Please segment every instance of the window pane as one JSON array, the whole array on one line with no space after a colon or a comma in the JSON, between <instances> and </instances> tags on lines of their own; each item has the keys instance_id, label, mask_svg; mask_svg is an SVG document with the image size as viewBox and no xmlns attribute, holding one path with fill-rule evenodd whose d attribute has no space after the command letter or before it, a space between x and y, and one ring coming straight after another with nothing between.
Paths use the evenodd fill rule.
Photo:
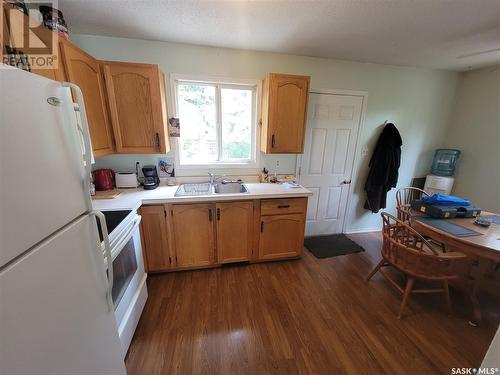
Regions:
<instances>
[{"instance_id":1,"label":"window pane","mask_svg":"<svg viewBox=\"0 0 500 375\"><path fill-rule=\"evenodd\" d=\"M193 83L183 83L178 85L178 103L180 124L181 128L179 145L181 163L203 164L209 162L217 160L217 139L216 116L215 91L215 86L205 85Z\"/></svg>"},{"instance_id":2,"label":"window pane","mask_svg":"<svg viewBox=\"0 0 500 375\"><path fill-rule=\"evenodd\" d=\"M252 156L251 148L252 136L252 90L222 88L221 94L222 150L222 158L224 161L237 160L250 160Z\"/></svg>"}]
</instances>

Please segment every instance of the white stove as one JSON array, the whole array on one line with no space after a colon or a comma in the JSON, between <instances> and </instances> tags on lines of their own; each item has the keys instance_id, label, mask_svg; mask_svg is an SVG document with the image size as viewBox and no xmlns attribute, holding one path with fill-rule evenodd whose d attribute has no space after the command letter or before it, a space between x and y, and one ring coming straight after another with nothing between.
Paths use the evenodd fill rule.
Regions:
<instances>
[{"instance_id":1,"label":"white stove","mask_svg":"<svg viewBox=\"0 0 500 375\"><path fill-rule=\"evenodd\" d=\"M109 233L109 238L113 268L112 272L113 280L112 296L121 344L123 351L123 357L125 357L146 301L148 296L146 282L147 275L144 269L139 226L142 217L136 211L128 210L121 210L117 211L102 211L105 217Z\"/></svg>"}]
</instances>

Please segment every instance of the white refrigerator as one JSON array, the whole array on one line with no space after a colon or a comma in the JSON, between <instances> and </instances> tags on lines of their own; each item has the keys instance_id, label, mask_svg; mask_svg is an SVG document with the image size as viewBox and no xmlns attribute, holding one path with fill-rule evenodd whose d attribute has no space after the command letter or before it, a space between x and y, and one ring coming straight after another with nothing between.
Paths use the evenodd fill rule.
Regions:
<instances>
[{"instance_id":1,"label":"white refrigerator","mask_svg":"<svg viewBox=\"0 0 500 375\"><path fill-rule=\"evenodd\" d=\"M110 258L103 254L96 226L100 213L93 212L88 187L91 162L91 149L83 100L77 88L82 125L77 124L68 84L53 81L30 73L0 65L0 374L126 374L110 292L112 287L106 265ZM110 250L105 235L106 255Z\"/></svg>"}]
</instances>

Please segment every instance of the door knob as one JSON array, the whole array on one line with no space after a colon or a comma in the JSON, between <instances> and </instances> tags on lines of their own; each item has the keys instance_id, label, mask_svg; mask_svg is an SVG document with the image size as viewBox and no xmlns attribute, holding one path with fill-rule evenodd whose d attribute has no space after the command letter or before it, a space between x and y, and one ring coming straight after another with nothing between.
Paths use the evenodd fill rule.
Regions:
<instances>
[{"instance_id":1,"label":"door knob","mask_svg":"<svg viewBox=\"0 0 500 375\"><path fill-rule=\"evenodd\" d=\"M340 185L345 185L343 184L347 185L351 183L351 182L350 178L349 180L345 180L340 183Z\"/></svg>"}]
</instances>

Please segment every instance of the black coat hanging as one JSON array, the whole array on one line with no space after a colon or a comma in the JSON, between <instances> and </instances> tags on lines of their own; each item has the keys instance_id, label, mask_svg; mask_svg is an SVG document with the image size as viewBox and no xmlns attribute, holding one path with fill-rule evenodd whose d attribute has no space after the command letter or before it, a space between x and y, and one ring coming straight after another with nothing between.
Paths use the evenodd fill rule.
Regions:
<instances>
[{"instance_id":1,"label":"black coat hanging","mask_svg":"<svg viewBox=\"0 0 500 375\"><path fill-rule=\"evenodd\" d=\"M367 194L367 199L364 208L370 210L375 213L381 209L386 207L386 197L387 193L391 188L396 187L398 176L398 170L400 165L402 140L399 132L393 123L387 123L378 139L377 143L369 164L370 170L364 188Z\"/></svg>"}]
</instances>

